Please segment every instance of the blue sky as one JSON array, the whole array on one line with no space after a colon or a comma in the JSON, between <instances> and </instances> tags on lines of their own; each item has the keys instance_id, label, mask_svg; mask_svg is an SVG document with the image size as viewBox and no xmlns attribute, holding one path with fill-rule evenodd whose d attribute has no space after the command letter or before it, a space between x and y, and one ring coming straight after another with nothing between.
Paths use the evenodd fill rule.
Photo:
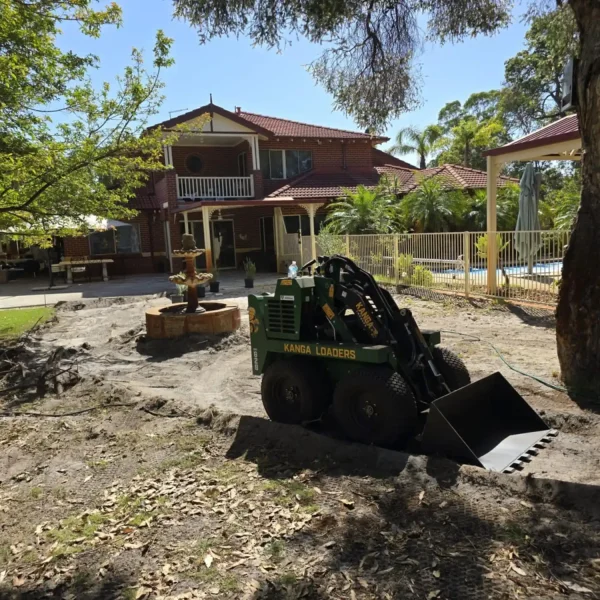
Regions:
<instances>
[{"instance_id":1,"label":"blue sky","mask_svg":"<svg viewBox=\"0 0 600 600\"><path fill-rule=\"evenodd\" d=\"M100 40L92 40L77 34L71 29L65 32L62 45L78 52L93 52L101 58L101 68L93 74L94 81L113 80L128 63L132 46L144 49L150 61L155 31L161 27L168 36L174 38L173 53L176 65L164 73L166 99L157 121L168 118L170 111L195 108L208 102L210 92L215 103L231 110L238 104L247 111L347 129L358 129L353 121L342 113L332 111L332 98L321 88L316 85L304 67L320 54L321 47L302 40L295 41L282 52L253 47L247 39L216 39L203 46L199 45L195 31L185 22L173 19L171 0L121 0L124 24L120 29L106 28ZM453 45L427 45L418 60L422 76L422 106L393 122L387 131L389 137L406 125L424 126L437 120L439 109L451 100L465 100L471 93L497 88L503 81L504 62L522 48L526 28L516 17L511 27L490 38L481 37Z\"/></svg>"}]
</instances>

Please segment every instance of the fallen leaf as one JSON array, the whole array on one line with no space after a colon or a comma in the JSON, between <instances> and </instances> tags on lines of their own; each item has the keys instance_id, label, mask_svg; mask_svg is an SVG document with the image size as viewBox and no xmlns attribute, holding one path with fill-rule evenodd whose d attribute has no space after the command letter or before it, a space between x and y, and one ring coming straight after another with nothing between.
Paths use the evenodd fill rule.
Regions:
<instances>
[{"instance_id":1,"label":"fallen leaf","mask_svg":"<svg viewBox=\"0 0 600 600\"><path fill-rule=\"evenodd\" d=\"M124 544L124 548L129 549L137 549L141 548L144 544L141 542L137 543L126 543Z\"/></svg>"},{"instance_id":2,"label":"fallen leaf","mask_svg":"<svg viewBox=\"0 0 600 600\"><path fill-rule=\"evenodd\" d=\"M170 564L166 563L162 568L162 572L165 576L169 574L171 568Z\"/></svg>"},{"instance_id":3,"label":"fallen leaf","mask_svg":"<svg viewBox=\"0 0 600 600\"><path fill-rule=\"evenodd\" d=\"M418 496L419 502L419 504L422 503L423 499L425 495L425 491L421 491Z\"/></svg>"},{"instance_id":4,"label":"fallen leaf","mask_svg":"<svg viewBox=\"0 0 600 600\"><path fill-rule=\"evenodd\" d=\"M83 482L85 483L89 481L92 477L92 475L88 475L90 476L85 477Z\"/></svg>"},{"instance_id":5,"label":"fallen leaf","mask_svg":"<svg viewBox=\"0 0 600 600\"><path fill-rule=\"evenodd\" d=\"M440 503L439 508L446 508L444 507L448 506L448 501L445 501L444 499L444 501Z\"/></svg>"},{"instance_id":6,"label":"fallen leaf","mask_svg":"<svg viewBox=\"0 0 600 600\"><path fill-rule=\"evenodd\" d=\"M4 571L0 572L0 583L2 583L6 577L7 572L6 570L2 570Z\"/></svg>"},{"instance_id":7,"label":"fallen leaf","mask_svg":"<svg viewBox=\"0 0 600 600\"><path fill-rule=\"evenodd\" d=\"M434 590L428 593L427 600L432 600L439 597L441 592L441 590Z\"/></svg>"},{"instance_id":8,"label":"fallen leaf","mask_svg":"<svg viewBox=\"0 0 600 600\"><path fill-rule=\"evenodd\" d=\"M25 583L25 579L19 576L14 576L12 582L13 586L16 587L20 587Z\"/></svg>"},{"instance_id":9,"label":"fallen leaf","mask_svg":"<svg viewBox=\"0 0 600 600\"><path fill-rule=\"evenodd\" d=\"M440 578L441 574L439 570L434 570L432 573L435 578Z\"/></svg>"},{"instance_id":10,"label":"fallen leaf","mask_svg":"<svg viewBox=\"0 0 600 600\"><path fill-rule=\"evenodd\" d=\"M522 500L521 499L520 504L523 506L527 508L533 508L533 504L530 503Z\"/></svg>"},{"instance_id":11,"label":"fallen leaf","mask_svg":"<svg viewBox=\"0 0 600 600\"><path fill-rule=\"evenodd\" d=\"M354 501L342 498L340 501L343 505L350 509L353 509L355 505Z\"/></svg>"},{"instance_id":12,"label":"fallen leaf","mask_svg":"<svg viewBox=\"0 0 600 600\"><path fill-rule=\"evenodd\" d=\"M209 589L209 592L214 595L218 595L220 592L220 587L216 586Z\"/></svg>"},{"instance_id":13,"label":"fallen leaf","mask_svg":"<svg viewBox=\"0 0 600 600\"><path fill-rule=\"evenodd\" d=\"M207 554L204 558L204 563L208 569L209 568L210 568L213 562L213 557L211 554Z\"/></svg>"},{"instance_id":14,"label":"fallen leaf","mask_svg":"<svg viewBox=\"0 0 600 600\"><path fill-rule=\"evenodd\" d=\"M149 594L153 592L152 588L142 586L137 589L135 597L135 600L138 600Z\"/></svg>"},{"instance_id":15,"label":"fallen leaf","mask_svg":"<svg viewBox=\"0 0 600 600\"><path fill-rule=\"evenodd\" d=\"M562 585L572 591L579 593L584 593L593 594L594 592L590 589L580 585L576 583L566 582L568 581L561 581Z\"/></svg>"},{"instance_id":16,"label":"fallen leaf","mask_svg":"<svg viewBox=\"0 0 600 600\"><path fill-rule=\"evenodd\" d=\"M512 562L510 563L510 567L513 571L522 576L527 576L527 573L522 569L516 565Z\"/></svg>"}]
</instances>

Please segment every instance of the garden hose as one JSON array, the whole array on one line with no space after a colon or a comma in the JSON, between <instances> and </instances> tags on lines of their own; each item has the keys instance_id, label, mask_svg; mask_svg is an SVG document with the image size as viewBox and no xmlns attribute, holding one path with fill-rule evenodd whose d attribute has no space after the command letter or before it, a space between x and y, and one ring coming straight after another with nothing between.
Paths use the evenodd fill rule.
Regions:
<instances>
[{"instance_id":1,"label":"garden hose","mask_svg":"<svg viewBox=\"0 0 600 600\"><path fill-rule=\"evenodd\" d=\"M519 374L532 379L545 386L559 392L568 393L568 391L565 387L551 383L535 375L523 371L515 367L509 363L495 345L488 341L473 335L463 333L454 331L441 330L441 333L456 335L486 344L491 347L506 366L513 371Z\"/></svg>"}]
</instances>

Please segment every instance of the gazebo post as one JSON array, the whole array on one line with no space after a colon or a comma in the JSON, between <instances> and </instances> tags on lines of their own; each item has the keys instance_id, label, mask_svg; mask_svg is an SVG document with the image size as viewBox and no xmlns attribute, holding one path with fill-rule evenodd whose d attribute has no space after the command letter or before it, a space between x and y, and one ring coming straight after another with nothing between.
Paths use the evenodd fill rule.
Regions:
<instances>
[{"instance_id":1,"label":"gazebo post","mask_svg":"<svg viewBox=\"0 0 600 600\"><path fill-rule=\"evenodd\" d=\"M497 180L499 172L500 164L495 156L487 156L487 290L489 294L495 294L497 290L497 257L498 255L496 245L497 215L497 209L496 205L497 195Z\"/></svg>"}]
</instances>

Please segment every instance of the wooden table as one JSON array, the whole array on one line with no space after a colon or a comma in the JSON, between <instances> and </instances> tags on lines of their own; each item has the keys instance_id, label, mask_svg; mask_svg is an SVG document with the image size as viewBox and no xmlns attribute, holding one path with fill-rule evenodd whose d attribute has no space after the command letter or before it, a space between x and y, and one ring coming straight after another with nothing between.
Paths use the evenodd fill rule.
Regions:
<instances>
[{"instance_id":1,"label":"wooden table","mask_svg":"<svg viewBox=\"0 0 600 600\"><path fill-rule=\"evenodd\" d=\"M85 266L93 264L102 264L102 275L105 282L109 280L107 269L107 264L115 263L113 259L90 259L88 260L80 260L66 261L62 261L57 265L66 267L67 277L67 283L73 283L72 270L72 266Z\"/></svg>"}]
</instances>

